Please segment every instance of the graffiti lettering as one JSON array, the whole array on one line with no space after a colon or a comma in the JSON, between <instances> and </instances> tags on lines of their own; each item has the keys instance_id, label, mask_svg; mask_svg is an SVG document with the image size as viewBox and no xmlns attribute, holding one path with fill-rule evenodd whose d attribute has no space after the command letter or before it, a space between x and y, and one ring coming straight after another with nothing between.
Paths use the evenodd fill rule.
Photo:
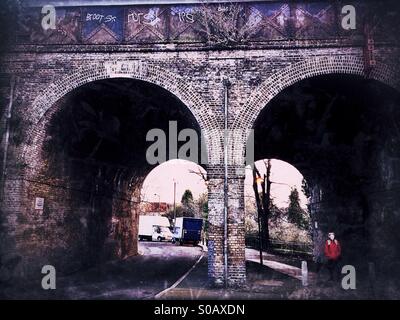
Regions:
<instances>
[{"instance_id":1,"label":"graffiti lettering","mask_svg":"<svg viewBox=\"0 0 400 320\"><path fill-rule=\"evenodd\" d=\"M179 12L178 15L180 22L189 23L194 23L194 15L190 13L183 12Z\"/></svg>"},{"instance_id":2,"label":"graffiti lettering","mask_svg":"<svg viewBox=\"0 0 400 320\"><path fill-rule=\"evenodd\" d=\"M112 22L116 22L116 16L111 15L107 15L107 16L101 14L95 13L87 13L86 17L86 21L96 21L100 22L100 23L104 21L106 23Z\"/></svg>"},{"instance_id":3,"label":"graffiti lettering","mask_svg":"<svg viewBox=\"0 0 400 320\"><path fill-rule=\"evenodd\" d=\"M230 7L225 5L218 5L217 11L220 12L226 12L230 11Z\"/></svg>"},{"instance_id":4,"label":"graffiti lettering","mask_svg":"<svg viewBox=\"0 0 400 320\"><path fill-rule=\"evenodd\" d=\"M131 12L128 16L128 23L132 23L130 22L136 23L142 25L148 25L153 26L153 27L157 25L161 19L158 16L158 8L154 9L149 9L148 13L139 12Z\"/></svg>"},{"instance_id":5,"label":"graffiti lettering","mask_svg":"<svg viewBox=\"0 0 400 320\"><path fill-rule=\"evenodd\" d=\"M86 21L100 20L99 21L101 22L104 16L105 15L98 14L94 14L88 13L86 17Z\"/></svg>"},{"instance_id":6,"label":"graffiti lettering","mask_svg":"<svg viewBox=\"0 0 400 320\"><path fill-rule=\"evenodd\" d=\"M108 15L107 17L106 15L105 21L106 23L111 22L115 22L116 20L116 16Z\"/></svg>"}]
</instances>

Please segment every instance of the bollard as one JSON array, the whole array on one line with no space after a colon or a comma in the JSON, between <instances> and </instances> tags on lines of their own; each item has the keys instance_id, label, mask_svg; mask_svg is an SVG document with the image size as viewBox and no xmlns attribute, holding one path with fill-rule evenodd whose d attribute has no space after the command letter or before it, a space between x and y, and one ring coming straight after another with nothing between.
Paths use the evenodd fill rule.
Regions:
<instances>
[{"instance_id":1,"label":"bollard","mask_svg":"<svg viewBox=\"0 0 400 320\"><path fill-rule=\"evenodd\" d=\"M306 261L302 261L301 270L302 285L304 286L308 286L308 272L307 263Z\"/></svg>"}]
</instances>

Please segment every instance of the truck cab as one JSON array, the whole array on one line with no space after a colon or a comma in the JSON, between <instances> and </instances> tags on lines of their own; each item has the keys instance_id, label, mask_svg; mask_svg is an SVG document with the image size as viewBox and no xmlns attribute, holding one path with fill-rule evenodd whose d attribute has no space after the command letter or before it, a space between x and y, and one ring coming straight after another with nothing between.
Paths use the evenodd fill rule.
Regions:
<instances>
[{"instance_id":1,"label":"truck cab","mask_svg":"<svg viewBox=\"0 0 400 320\"><path fill-rule=\"evenodd\" d=\"M139 230L138 234L139 240L160 241L172 241L172 234L170 230L170 224L169 220L165 217L159 216L151 216L139 215Z\"/></svg>"},{"instance_id":2,"label":"truck cab","mask_svg":"<svg viewBox=\"0 0 400 320\"><path fill-rule=\"evenodd\" d=\"M169 228L165 226L159 226L155 225L153 226L152 241L171 241L173 236Z\"/></svg>"}]
</instances>

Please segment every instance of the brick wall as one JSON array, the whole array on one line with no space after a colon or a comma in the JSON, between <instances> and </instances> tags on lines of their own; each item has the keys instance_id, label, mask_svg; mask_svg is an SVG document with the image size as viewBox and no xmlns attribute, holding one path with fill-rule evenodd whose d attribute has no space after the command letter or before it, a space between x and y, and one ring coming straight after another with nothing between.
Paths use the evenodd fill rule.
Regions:
<instances>
[{"instance_id":1,"label":"brick wall","mask_svg":"<svg viewBox=\"0 0 400 320\"><path fill-rule=\"evenodd\" d=\"M72 214L82 215L76 222L83 231L91 209L72 196L74 192L51 191L46 185L33 182L37 180L48 183L53 179L44 170L47 164L41 157L40 149L45 138L45 128L59 105L58 101L73 89L96 80L117 77L133 78L153 83L169 91L184 103L194 116L205 135L208 155L210 237L209 242L209 277L215 283L223 282L223 156L221 127L223 129L223 79L228 78L232 84L229 90L229 127L236 129L250 129L261 109L284 88L302 79L322 74L339 73L363 75L362 47L314 46L295 47L288 46L279 48L253 48L230 50L191 51L187 49L180 51L163 50L148 52L121 46L114 50L106 47L101 51L92 47L78 48L74 51L63 52L62 48L44 50L20 47L15 51L5 55L0 72L18 77L13 114L23 125L21 132L21 142L13 144L9 154L9 166L6 184L6 196L2 204L4 235L10 245L2 246L1 261L16 261L10 268L2 271L24 276L29 268L34 273L46 262L54 260L60 247L66 250L79 244L68 237L53 239L54 229L63 232L62 223ZM229 175L228 260L229 282L232 286L245 282L243 184L240 168L232 166ZM132 254L136 254L137 210L134 204L115 199L120 191L114 189L112 207L129 214L117 219L118 228L123 235L118 238L134 244L123 249L125 241L118 243L117 250ZM398 67L399 49L394 46L381 46L376 49L377 66L369 76L395 88L399 88ZM244 157L243 147L246 134L230 141L230 163L235 163ZM139 190L140 181L145 176L143 172L137 175L138 183L128 188L130 177L126 177L122 193L126 198ZM45 210L39 217L32 207L34 198L39 196L45 197ZM72 185L66 174L54 178L58 185ZM125 62L129 71L124 71L114 64L115 60ZM88 186L86 182L76 181L83 188ZM52 219L43 219L46 215Z\"/></svg>"}]
</instances>

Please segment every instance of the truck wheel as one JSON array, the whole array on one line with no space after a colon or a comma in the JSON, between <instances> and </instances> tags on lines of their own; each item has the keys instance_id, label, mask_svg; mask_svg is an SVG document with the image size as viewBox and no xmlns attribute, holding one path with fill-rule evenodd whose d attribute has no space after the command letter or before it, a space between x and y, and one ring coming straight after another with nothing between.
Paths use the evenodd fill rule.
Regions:
<instances>
[{"instance_id":1,"label":"truck wheel","mask_svg":"<svg viewBox=\"0 0 400 320\"><path fill-rule=\"evenodd\" d=\"M160 242L162 241L162 238L160 236L156 239Z\"/></svg>"}]
</instances>

